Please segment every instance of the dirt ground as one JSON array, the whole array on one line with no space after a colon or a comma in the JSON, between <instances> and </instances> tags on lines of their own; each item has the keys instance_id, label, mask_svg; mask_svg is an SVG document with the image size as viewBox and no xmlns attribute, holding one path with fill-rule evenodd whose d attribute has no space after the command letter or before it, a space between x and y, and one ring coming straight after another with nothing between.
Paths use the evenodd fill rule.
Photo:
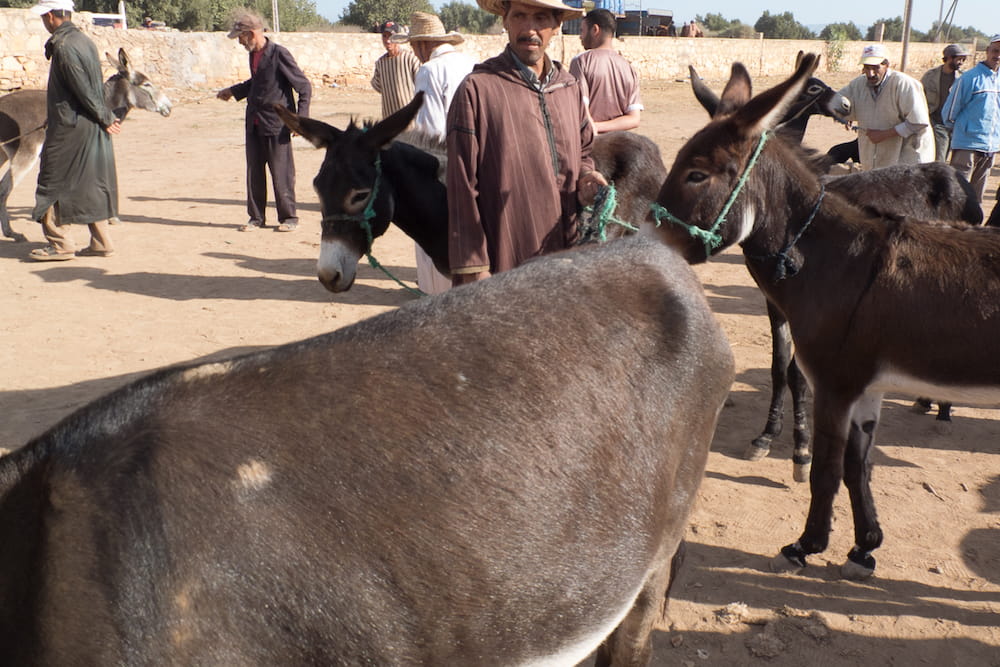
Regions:
<instances>
[{"instance_id":1,"label":"dirt ground","mask_svg":"<svg viewBox=\"0 0 1000 667\"><path fill-rule=\"evenodd\" d=\"M1000 665L1000 411L956 407L954 425L944 433L932 417L910 413L908 398L887 399L875 454L874 492L885 534L876 577L864 584L840 581L839 566L853 542L846 492L838 495L831 547L800 575L774 575L767 561L802 531L809 489L792 481L790 432L782 436L770 458L754 464L741 459L742 450L764 424L769 393L770 343L763 301L735 251L697 268L711 303L731 341L739 370L729 406L724 410L690 528L688 558L674 589L670 625L656 636L656 664L707 665ZM80 258L64 263L33 263L24 257L43 240L39 227L27 219L33 198L33 176L16 188L10 200L14 227L28 235L29 244L0 241L0 335L0 447L16 448L79 406L124 383L166 364L227 356L327 332L410 301L414 297L364 263L355 287L347 294L331 295L314 278L319 245L319 208L310 184L323 155L299 139L295 147L302 226L296 233L236 232L245 219L241 104L213 100L212 91L171 91L178 103L170 119L135 111L116 140L123 225L111 229L119 251L113 258ZM642 132L657 141L669 166L682 142L706 122L685 81L645 82ZM342 128L351 115L377 115L378 95L358 88L317 89L312 114ZM394 229L374 245L377 258L403 280L415 281L412 242ZM851 137L842 127L814 118L805 143L822 149ZM840 74L827 80L837 88L850 78ZM719 91L724 81L708 82ZM73 228L83 242L84 228Z\"/></svg>"}]
</instances>

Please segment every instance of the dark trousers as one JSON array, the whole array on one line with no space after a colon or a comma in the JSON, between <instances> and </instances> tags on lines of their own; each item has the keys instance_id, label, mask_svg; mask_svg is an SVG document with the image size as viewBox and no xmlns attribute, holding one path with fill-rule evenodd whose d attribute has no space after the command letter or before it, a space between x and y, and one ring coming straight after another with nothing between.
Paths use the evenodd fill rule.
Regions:
<instances>
[{"instance_id":1,"label":"dark trousers","mask_svg":"<svg viewBox=\"0 0 1000 667\"><path fill-rule=\"evenodd\" d=\"M247 210L250 223L257 224L264 224L267 199L267 183L265 165L270 171L279 223L298 222L295 199L295 171L289 131L285 130L275 136L263 136L248 131L246 138L247 184Z\"/></svg>"}]
</instances>

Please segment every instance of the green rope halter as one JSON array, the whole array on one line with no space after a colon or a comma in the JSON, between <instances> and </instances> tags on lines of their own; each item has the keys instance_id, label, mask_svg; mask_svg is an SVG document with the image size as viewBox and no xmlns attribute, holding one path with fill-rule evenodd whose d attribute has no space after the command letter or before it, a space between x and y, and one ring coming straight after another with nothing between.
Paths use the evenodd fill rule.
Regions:
<instances>
[{"instance_id":1,"label":"green rope halter","mask_svg":"<svg viewBox=\"0 0 1000 667\"><path fill-rule=\"evenodd\" d=\"M343 214L330 216L325 219L337 221L343 220L357 222L362 228L366 235L367 243L365 254L371 267L380 270L406 290L418 296L427 295L419 289L407 285L397 278L374 257L371 251L374 239L370 222L374 217L375 213L374 208L382 178L381 153L377 157L375 164L376 174L371 194L364 210L360 215L350 214Z\"/></svg>"},{"instance_id":2,"label":"green rope halter","mask_svg":"<svg viewBox=\"0 0 1000 667\"><path fill-rule=\"evenodd\" d=\"M683 221L673 215L658 203L651 204L651 209L658 224L664 219L671 223L678 225L686 229L691 236L699 240L704 244L706 251L706 256L711 256L712 250L722 245L722 238L718 231L724 223L731 208L747 181L751 171L756 164L770 133L765 130L761 135L755 150L747 164L737 184L711 228L707 230Z\"/></svg>"},{"instance_id":3,"label":"green rope halter","mask_svg":"<svg viewBox=\"0 0 1000 667\"><path fill-rule=\"evenodd\" d=\"M584 208L579 225L580 237L577 243L579 245L595 241L601 243L607 241L607 225L616 224L634 232L639 229L614 215L617 205L617 190L612 182L608 185L599 187L593 205Z\"/></svg>"}]
</instances>

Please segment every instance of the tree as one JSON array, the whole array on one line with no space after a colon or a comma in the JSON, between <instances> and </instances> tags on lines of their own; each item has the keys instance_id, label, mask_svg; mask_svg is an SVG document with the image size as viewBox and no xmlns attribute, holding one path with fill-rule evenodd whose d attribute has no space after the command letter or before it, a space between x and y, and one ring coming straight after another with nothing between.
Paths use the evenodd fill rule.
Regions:
<instances>
[{"instance_id":1,"label":"tree","mask_svg":"<svg viewBox=\"0 0 1000 667\"><path fill-rule=\"evenodd\" d=\"M903 33L903 21L902 17L898 16L892 19L879 19L868 28L865 36L865 40L872 41L876 40L876 29L880 23L885 23L885 30L883 36L883 41L893 41L897 42L902 41ZM927 41L927 35L911 27L910 41Z\"/></svg>"},{"instance_id":2,"label":"tree","mask_svg":"<svg viewBox=\"0 0 1000 667\"><path fill-rule=\"evenodd\" d=\"M764 38L771 39L815 39L815 34L805 26L795 20L792 12L785 12L781 14L771 15L769 11L765 11L753 26L757 32L764 33Z\"/></svg>"},{"instance_id":3,"label":"tree","mask_svg":"<svg viewBox=\"0 0 1000 667\"><path fill-rule=\"evenodd\" d=\"M739 20L732 20L724 18L720 13L708 13L703 16L697 14L695 18L696 23L702 25L706 31L713 33L720 33L729 29L735 24L739 24Z\"/></svg>"},{"instance_id":4,"label":"tree","mask_svg":"<svg viewBox=\"0 0 1000 667\"><path fill-rule=\"evenodd\" d=\"M344 11L339 22L346 24L361 26L362 28L375 31L382 22L389 20L407 24L410 16L414 11L434 12L429 0L353 0Z\"/></svg>"},{"instance_id":5,"label":"tree","mask_svg":"<svg viewBox=\"0 0 1000 667\"><path fill-rule=\"evenodd\" d=\"M446 30L453 30L473 34L485 34L499 22L500 18L475 6L462 2L454 1L443 5L438 13Z\"/></svg>"},{"instance_id":6,"label":"tree","mask_svg":"<svg viewBox=\"0 0 1000 667\"><path fill-rule=\"evenodd\" d=\"M827 41L861 41L863 38L861 31L854 23L834 23L826 25L819 35L819 39Z\"/></svg>"}]
</instances>

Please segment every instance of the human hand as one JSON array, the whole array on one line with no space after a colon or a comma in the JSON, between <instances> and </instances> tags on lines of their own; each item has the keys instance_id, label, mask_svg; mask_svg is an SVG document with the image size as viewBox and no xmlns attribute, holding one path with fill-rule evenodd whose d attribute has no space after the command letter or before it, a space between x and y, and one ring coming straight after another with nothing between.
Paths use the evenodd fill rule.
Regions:
<instances>
[{"instance_id":1,"label":"human hand","mask_svg":"<svg viewBox=\"0 0 1000 667\"><path fill-rule=\"evenodd\" d=\"M886 130L867 130L865 133L868 138L872 143L877 144L894 137L898 136L897 132L893 129Z\"/></svg>"},{"instance_id":2,"label":"human hand","mask_svg":"<svg viewBox=\"0 0 1000 667\"><path fill-rule=\"evenodd\" d=\"M227 101L233 97L233 94L231 88L226 88L219 91L216 96L219 100Z\"/></svg>"},{"instance_id":3,"label":"human hand","mask_svg":"<svg viewBox=\"0 0 1000 667\"><path fill-rule=\"evenodd\" d=\"M108 133L112 135L116 135L121 133L121 123L120 119L116 118L107 128L105 128Z\"/></svg>"},{"instance_id":4,"label":"human hand","mask_svg":"<svg viewBox=\"0 0 1000 667\"><path fill-rule=\"evenodd\" d=\"M587 206L593 204L595 198L601 186L607 186L608 182L600 172L595 170L587 173L579 178L577 186L577 192L578 200L582 206Z\"/></svg>"}]
</instances>

